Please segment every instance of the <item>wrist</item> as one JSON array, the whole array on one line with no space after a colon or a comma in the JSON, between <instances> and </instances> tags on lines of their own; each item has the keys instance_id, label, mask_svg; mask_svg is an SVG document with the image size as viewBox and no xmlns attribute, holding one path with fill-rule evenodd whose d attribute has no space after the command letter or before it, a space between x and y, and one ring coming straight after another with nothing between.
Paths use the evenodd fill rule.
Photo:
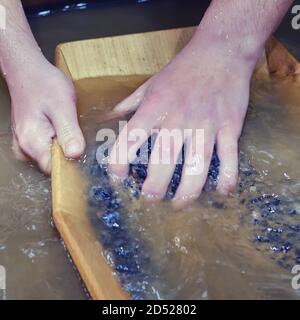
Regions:
<instances>
[{"instance_id":1,"label":"wrist","mask_svg":"<svg viewBox=\"0 0 300 320\"><path fill-rule=\"evenodd\" d=\"M35 50L32 49L28 50L24 50L21 54L17 53L13 59L3 59L1 62L1 66L2 72L6 80L9 90L17 90L23 87L26 82L37 82L37 79L47 65L51 65L48 61L43 55L40 50Z\"/></svg>"},{"instance_id":2,"label":"wrist","mask_svg":"<svg viewBox=\"0 0 300 320\"><path fill-rule=\"evenodd\" d=\"M0 64L2 73L5 77L7 81L8 85L13 85L16 80L20 79L20 81L28 80L28 77L35 72L37 72L39 67L48 63L42 52L31 33L27 32L17 32L17 30L12 31L8 30L7 33L1 34L0 41Z\"/></svg>"},{"instance_id":3,"label":"wrist","mask_svg":"<svg viewBox=\"0 0 300 320\"><path fill-rule=\"evenodd\" d=\"M261 56L264 49L265 39L261 39L260 34L252 34L244 32L227 32L223 30L208 29L207 26L201 24L192 39L190 44L196 48L198 47L202 49L206 48L206 51L210 51L211 48L214 52L218 51L224 61L230 60L237 63L243 64L253 71L258 60Z\"/></svg>"}]
</instances>

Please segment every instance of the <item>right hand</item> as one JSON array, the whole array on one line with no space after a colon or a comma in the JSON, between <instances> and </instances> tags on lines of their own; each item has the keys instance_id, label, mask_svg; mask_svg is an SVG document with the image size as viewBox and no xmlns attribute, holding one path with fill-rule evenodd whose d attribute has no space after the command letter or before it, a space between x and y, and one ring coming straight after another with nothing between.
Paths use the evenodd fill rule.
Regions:
<instances>
[{"instance_id":1,"label":"right hand","mask_svg":"<svg viewBox=\"0 0 300 320\"><path fill-rule=\"evenodd\" d=\"M9 88L12 104L12 119L13 141L13 148L18 158L28 157L34 160L45 174L50 174L51 170L51 149L53 137L57 137L59 143L66 157L71 158L78 158L83 152L85 147L85 143L82 132L79 126L76 111L76 94L72 82L59 70L52 65L45 59L18 73L13 80L11 77L9 83Z\"/></svg>"}]
</instances>

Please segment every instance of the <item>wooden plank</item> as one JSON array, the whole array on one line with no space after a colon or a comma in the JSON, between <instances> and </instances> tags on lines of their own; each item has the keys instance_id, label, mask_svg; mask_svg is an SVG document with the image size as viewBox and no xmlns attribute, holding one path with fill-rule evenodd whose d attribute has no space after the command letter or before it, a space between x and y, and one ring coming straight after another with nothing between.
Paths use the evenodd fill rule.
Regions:
<instances>
[{"instance_id":1,"label":"wooden plank","mask_svg":"<svg viewBox=\"0 0 300 320\"><path fill-rule=\"evenodd\" d=\"M56 51L56 64L62 70L74 81L90 78L100 78L99 90L105 94L113 79L118 79L123 82L128 77L146 78L157 72L172 59L175 55L190 39L195 29L191 28L185 28L171 30L81 41L59 45ZM123 291L117 279L101 254L102 250L101 245L97 241L87 215L86 192L86 183L75 161L66 161L58 144L54 142L53 149L52 190L53 194L53 215L55 223L93 299L126 299L130 297ZM274 78L292 78L288 83L294 82L296 101L300 101L299 93L299 81L297 76L299 68L298 62L289 55L282 46L278 51L278 44L273 38L267 47L267 54L263 56L258 64L254 78L260 81L269 81ZM84 93L78 89L79 100L84 99ZM293 63L293 68L285 66Z\"/></svg>"},{"instance_id":2,"label":"wooden plank","mask_svg":"<svg viewBox=\"0 0 300 320\"><path fill-rule=\"evenodd\" d=\"M165 65L181 50L191 37L196 28L184 28L178 29L120 36L89 40L67 43L59 45L57 51L63 55L73 80L95 77L137 75L152 75L157 72Z\"/></svg>"},{"instance_id":3,"label":"wooden plank","mask_svg":"<svg viewBox=\"0 0 300 320\"><path fill-rule=\"evenodd\" d=\"M55 141L53 148L52 160L54 165L52 173L52 184L53 218L56 226L90 294L93 299L107 300L112 299L129 299L128 294L123 291L117 279L113 274L111 269L102 255L102 248L97 239L88 216L86 200L86 182L80 171L76 162L65 159L61 150Z\"/></svg>"},{"instance_id":4,"label":"wooden plank","mask_svg":"<svg viewBox=\"0 0 300 320\"><path fill-rule=\"evenodd\" d=\"M141 83L140 79L147 78L163 67L184 45L190 38L193 32L193 28L188 28L167 31L82 41L59 45L56 51L56 63L59 68L74 81L87 78L96 77L102 77L101 90L104 95L108 91L113 79L119 79L116 81L124 81L126 76L135 76L137 85ZM107 264L101 253L102 249L101 245L97 240L87 214L86 193L86 183L76 162L65 159L59 146L56 141L53 146L52 159L53 166L52 175L53 218L56 226L61 235L72 258L90 294L95 299L129 299L128 294L123 291L111 268ZM84 93L78 87L79 101L84 99Z\"/></svg>"}]
</instances>

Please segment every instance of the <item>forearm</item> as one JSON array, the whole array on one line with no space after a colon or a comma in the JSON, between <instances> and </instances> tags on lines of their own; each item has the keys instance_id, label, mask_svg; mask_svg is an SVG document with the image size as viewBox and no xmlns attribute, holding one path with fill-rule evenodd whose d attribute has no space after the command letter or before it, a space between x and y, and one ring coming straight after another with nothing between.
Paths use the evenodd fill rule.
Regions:
<instances>
[{"instance_id":1,"label":"forearm","mask_svg":"<svg viewBox=\"0 0 300 320\"><path fill-rule=\"evenodd\" d=\"M231 55L241 56L248 61L254 66L257 60L260 56L263 50L265 42L276 29L290 6L294 0L213 0L204 17L201 22L199 27L193 39L192 43L204 43L208 46L213 43L220 46L224 53L224 57Z\"/></svg>"},{"instance_id":2,"label":"forearm","mask_svg":"<svg viewBox=\"0 0 300 320\"><path fill-rule=\"evenodd\" d=\"M2 72L6 77L8 84L14 82L24 74L24 70L29 70L34 68L39 65L39 62L43 62L44 58L33 36L23 10L22 5L20 0L0 0L0 4L6 9L6 28L0 31L0 64Z\"/></svg>"}]
</instances>

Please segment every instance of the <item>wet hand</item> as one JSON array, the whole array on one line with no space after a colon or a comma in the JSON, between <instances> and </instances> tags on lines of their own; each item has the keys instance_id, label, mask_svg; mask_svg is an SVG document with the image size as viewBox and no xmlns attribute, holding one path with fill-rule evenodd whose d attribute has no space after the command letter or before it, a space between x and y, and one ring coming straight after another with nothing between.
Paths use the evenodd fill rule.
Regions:
<instances>
[{"instance_id":1,"label":"wet hand","mask_svg":"<svg viewBox=\"0 0 300 320\"><path fill-rule=\"evenodd\" d=\"M175 167L176 159L183 145L185 150L185 163L180 184L173 200L175 206L181 207L190 201L199 197L206 181L213 150L215 145L220 161L220 172L217 190L222 194L226 194L236 186L238 175L238 142L247 108L249 97L249 86L254 64L250 63L221 46L217 47L213 45L208 47L191 42L175 59L160 72L149 80L125 100L116 106L115 110L121 113L135 111L134 115L121 132L111 152L111 160L116 155L123 145L127 143L128 154L126 163L122 164L110 160L110 170L112 174L121 177L126 177L129 169L129 163L134 160L137 151L151 133L151 129L156 128L159 132L150 159L148 167L148 174L143 186L143 194L152 199L163 199ZM169 148L164 148L161 142L165 132L171 132L175 129L183 133L185 129L192 129L192 134L174 139ZM143 139L132 139L141 128L146 134ZM203 129L204 139L197 141L196 136L196 129ZM162 159L166 152L175 161L165 164Z\"/></svg>"},{"instance_id":2,"label":"wet hand","mask_svg":"<svg viewBox=\"0 0 300 320\"><path fill-rule=\"evenodd\" d=\"M23 158L28 157L34 160L39 166L42 171L48 174L51 172L51 151L52 139L57 136L58 141L62 148L66 157L71 158L76 158L80 156L84 150L85 144L81 130L78 124L76 108L76 95L71 81L60 71L45 60L41 63L38 63L14 76L13 82L10 77L9 85L9 89L11 97L12 111L13 148L18 158Z\"/></svg>"}]
</instances>

